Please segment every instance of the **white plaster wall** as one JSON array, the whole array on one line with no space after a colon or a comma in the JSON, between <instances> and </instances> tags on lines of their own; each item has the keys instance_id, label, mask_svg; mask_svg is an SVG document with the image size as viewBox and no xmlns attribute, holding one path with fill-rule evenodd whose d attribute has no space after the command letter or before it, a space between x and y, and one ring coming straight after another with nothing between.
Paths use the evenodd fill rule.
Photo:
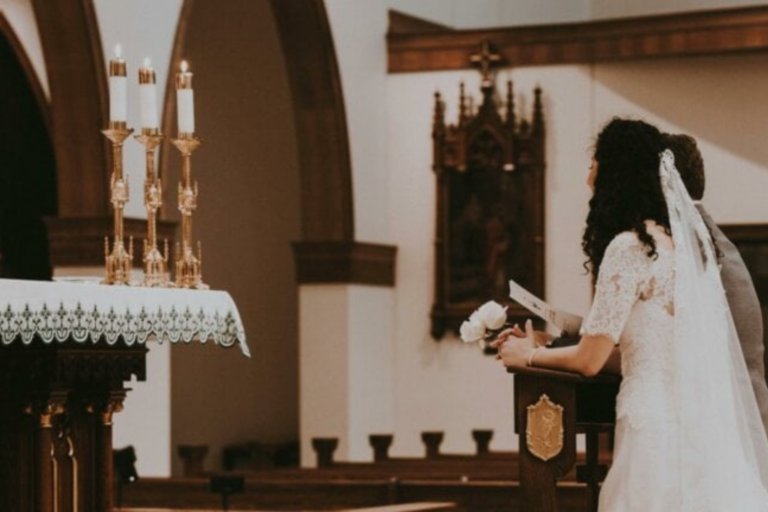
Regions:
<instances>
[{"instance_id":1,"label":"white plaster wall","mask_svg":"<svg viewBox=\"0 0 768 512\"><path fill-rule=\"evenodd\" d=\"M141 66L145 57L149 57L156 72L158 109L161 123L172 48L180 12L184 0L166 0L159 2L152 0L94 0L100 30L105 62L114 57L115 46L120 42L128 68L128 100L127 116L128 126L134 128L136 134L140 131L140 116L138 82L138 70ZM129 178L131 196L125 210L126 218L146 218L146 211L143 204L143 183L145 174L143 146L133 139L126 142L124 149L124 165ZM193 73L195 63L190 62Z\"/></svg>"},{"instance_id":2,"label":"white plaster wall","mask_svg":"<svg viewBox=\"0 0 768 512\"><path fill-rule=\"evenodd\" d=\"M591 0L591 16L595 19L602 19L633 16L638 16L713 9L723 9L753 6L767 5L766 1L756 0Z\"/></svg>"},{"instance_id":3,"label":"white plaster wall","mask_svg":"<svg viewBox=\"0 0 768 512\"><path fill-rule=\"evenodd\" d=\"M476 28L581 21L588 19L590 14L590 0L417 0L389 0L388 7L402 12L457 28Z\"/></svg>"},{"instance_id":4,"label":"white plaster wall","mask_svg":"<svg viewBox=\"0 0 768 512\"><path fill-rule=\"evenodd\" d=\"M372 452L368 439L369 434L393 432L394 424L395 388L394 384L397 380L394 365L394 348L392 342L395 332L393 318L395 292L392 288L350 285L348 289L349 299L349 342L348 379L349 410L348 459L358 461L372 460Z\"/></svg>"},{"instance_id":5,"label":"white plaster wall","mask_svg":"<svg viewBox=\"0 0 768 512\"><path fill-rule=\"evenodd\" d=\"M140 382L134 379L125 386L130 389L124 404L124 410L116 416L113 428L113 447L120 448L130 445L135 447L137 457L136 468L140 476L148 476L166 477L171 475L171 413L170 350L178 350L184 347L173 347L170 342L159 343L155 342L147 342L148 350L146 364L146 381Z\"/></svg>"},{"instance_id":6,"label":"white plaster wall","mask_svg":"<svg viewBox=\"0 0 768 512\"><path fill-rule=\"evenodd\" d=\"M299 337L300 342L299 363L300 378L299 389L301 453L303 466L314 466L316 461L310 440L315 437L339 437L339 447L336 453L338 460L345 460L348 454L349 436L349 361L347 357L349 349L349 291L346 285L304 285L299 288L299 310L300 314Z\"/></svg>"},{"instance_id":7,"label":"white plaster wall","mask_svg":"<svg viewBox=\"0 0 768 512\"><path fill-rule=\"evenodd\" d=\"M339 439L339 446L335 454L336 460L372 461L372 453L368 440L370 433L393 433L393 347L391 343L393 328L391 313L393 309L393 291L388 288L353 285L302 285L299 292L300 328L300 366L301 450L303 466L315 466L316 458L310 442L313 437L334 437Z\"/></svg>"},{"instance_id":8,"label":"white plaster wall","mask_svg":"<svg viewBox=\"0 0 768 512\"><path fill-rule=\"evenodd\" d=\"M45 94L50 99L49 83L40 38L31 0L0 0L0 8L23 46L29 59L33 66Z\"/></svg>"}]
</instances>

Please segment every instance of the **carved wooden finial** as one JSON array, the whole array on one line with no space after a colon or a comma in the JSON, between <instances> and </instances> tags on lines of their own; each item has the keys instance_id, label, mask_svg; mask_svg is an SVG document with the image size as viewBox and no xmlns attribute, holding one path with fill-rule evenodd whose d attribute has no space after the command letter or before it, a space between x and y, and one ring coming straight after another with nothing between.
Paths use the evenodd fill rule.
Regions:
<instances>
[{"instance_id":1,"label":"carved wooden finial","mask_svg":"<svg viewBox=\"0 0 768 512\"><path fill-rule=\"evenodd\" d=\"M442 101L441 95L438 90L434 94L435 101L433 119L433 134L435 135L440 134L444 132L445 125L444 112L444 105Z\"/></svg>"},{"instance_id":2,"label":"carved wooden finial","mask_svg":"<svg viewBox=\"0 0 768 512\"><path fill-rule=\"evenodd\" d=\"M503 60L502 56L494 51L489 40L484 40L482 43L480 52L470 56L470 61L474 66L478 68L482 76L482 88L491 87L493 82L492 69L500 64Z\"/></svg>"},{"instance_id":3,"label":"carved wooden finial","mask_svg":"<svg viewBox=\"0 0 768 512\"><path fill-rule=\"evenodd\" d=\"M512 81L508 80L507 83L506 106L506 118L505 120L508 126L514 128L515 124L514 98Z\"/></svg>"},{"instance_id":4,"label":"carved wooden finial","mask_svg":"<svg viewBox=\"0 0 768 512\"><path fill-rule=\"evenodd\" d=\"M532 124L532 133L537 134L542 134L544 131L544 122L543 109L541 97L542 92L541 88L537 86L534 92L535 93L534 108Z\"/></svg>"},{"instance_id":5,"label":"carved wooden finial","mask_svg":"<svg viewBox=\"0 0 768 512\"><path fill-rule=\"evenodd\" d=\"M465 120L467 116L466 109L466 105L465 86L463 81L460 84L459 109L459 126L463 125Z\"/></svg>"}]
</instances>

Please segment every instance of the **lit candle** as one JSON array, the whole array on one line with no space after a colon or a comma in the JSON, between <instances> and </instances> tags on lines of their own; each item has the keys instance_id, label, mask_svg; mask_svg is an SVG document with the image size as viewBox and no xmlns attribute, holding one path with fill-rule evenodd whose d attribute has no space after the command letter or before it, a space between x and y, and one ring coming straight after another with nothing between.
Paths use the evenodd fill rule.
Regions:
<instances>
[{"instance_id":1,"label":"lit candle","mask_svg":"<svg viewBox=\"0 0 768 512\"><path fill-rule=\"evenodd\" d=\"M178 129L179 133L188 134L193 134L195 130L194 107L194 95L192 85L192 73L188 71L188 66L186 61L182 61L181 66L181 70L176 76L178 123Z\"/></svg>"},{"instance_id":2,"label":"lit candle","mask_svg":"<svg viewBox=\"0 0 768 512\"><path fill-rule=\"evenodd\" d=\"M109 81L110 103L110 121L115 122L126 122L127 86L127 70L125 61L121 57L122 51L121 44L115 45L115 58L109 61Z\"/></svg>"},{"instance_id":3,"label":"lit candle","mask_svg":"<svg viewBox=\"0 0 768 512\"><path fill-rule=\"evenodd\" d=\"M142 129L155 130L159 127L158 122L157 102L156 91L156 77L149 58L145 58L142 66L139 70L139 84L140 102L141 124Z\"/></svg>"}]
</instances>

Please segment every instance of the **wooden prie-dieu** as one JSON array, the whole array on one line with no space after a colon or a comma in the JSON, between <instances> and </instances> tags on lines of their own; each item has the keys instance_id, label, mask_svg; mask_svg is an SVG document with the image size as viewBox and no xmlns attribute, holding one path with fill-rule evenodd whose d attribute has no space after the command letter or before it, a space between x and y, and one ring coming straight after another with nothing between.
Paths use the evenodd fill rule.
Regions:
<instances>
[{"instance_id":1,"label":"wooden prie-dieu","mask_svg":"<svg viewBox=\"0 0 768 512\"><path fill-rule=\"evenodd\" d=\"M618 376L603 374L588 378L572 373L532 368L513 368L509 370L514 374L515 429L519 436L520 489L522 511L555 512L560 510L556 488L557 480L567 474L576 462L576 434L586 434L586 463L577 468L577 481L587 484L587 496L584 511L597 512L599 483L604 479L607 469L598 459L598 436L602 433L612 432L615 425L615 404L621 380Z\"/></svg>"},{"instance_id":2,"label":"wooden prie-dieu","mask_svg":"<svg viewBox=\"0 0 768 512\"><path fill-rule=\"evenodd\" d=\"M36 338L29 346L19 342L0 346L0 510L10 512L111 512L113 508L112 455L112 428L113 414L121 410L127 392L124 383L134 377L144 381L146 346L142 344L132 345L66 341L47 344Z\"/></svg>"}]
</instances>

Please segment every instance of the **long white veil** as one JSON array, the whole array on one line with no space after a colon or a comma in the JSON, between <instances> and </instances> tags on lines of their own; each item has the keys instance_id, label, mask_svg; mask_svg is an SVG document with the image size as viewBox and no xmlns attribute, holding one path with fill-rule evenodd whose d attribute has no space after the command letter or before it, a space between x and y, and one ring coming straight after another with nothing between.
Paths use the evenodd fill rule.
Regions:
<instances>
[{"instance_id":1,"label":"long white veil","mask_svg":"<svg viewBox=\"0 0 768 512\"><path fill-rule=\"evenodd\" d=\"M768 443L720 276L715 250L708 230L687 191L676 168L672 152L666 149L661 156L660 173L662 186L669 211L670 226L675 247L675 347L674 351L675 385L672 391L679 417L679 431L675 433L680 470L669 474L670 478L681 478L678 489L687 490L681 498L683 505L682 510L721 512L731 511L756 512L768 511Z\"/></svg>"}]
</instances>

